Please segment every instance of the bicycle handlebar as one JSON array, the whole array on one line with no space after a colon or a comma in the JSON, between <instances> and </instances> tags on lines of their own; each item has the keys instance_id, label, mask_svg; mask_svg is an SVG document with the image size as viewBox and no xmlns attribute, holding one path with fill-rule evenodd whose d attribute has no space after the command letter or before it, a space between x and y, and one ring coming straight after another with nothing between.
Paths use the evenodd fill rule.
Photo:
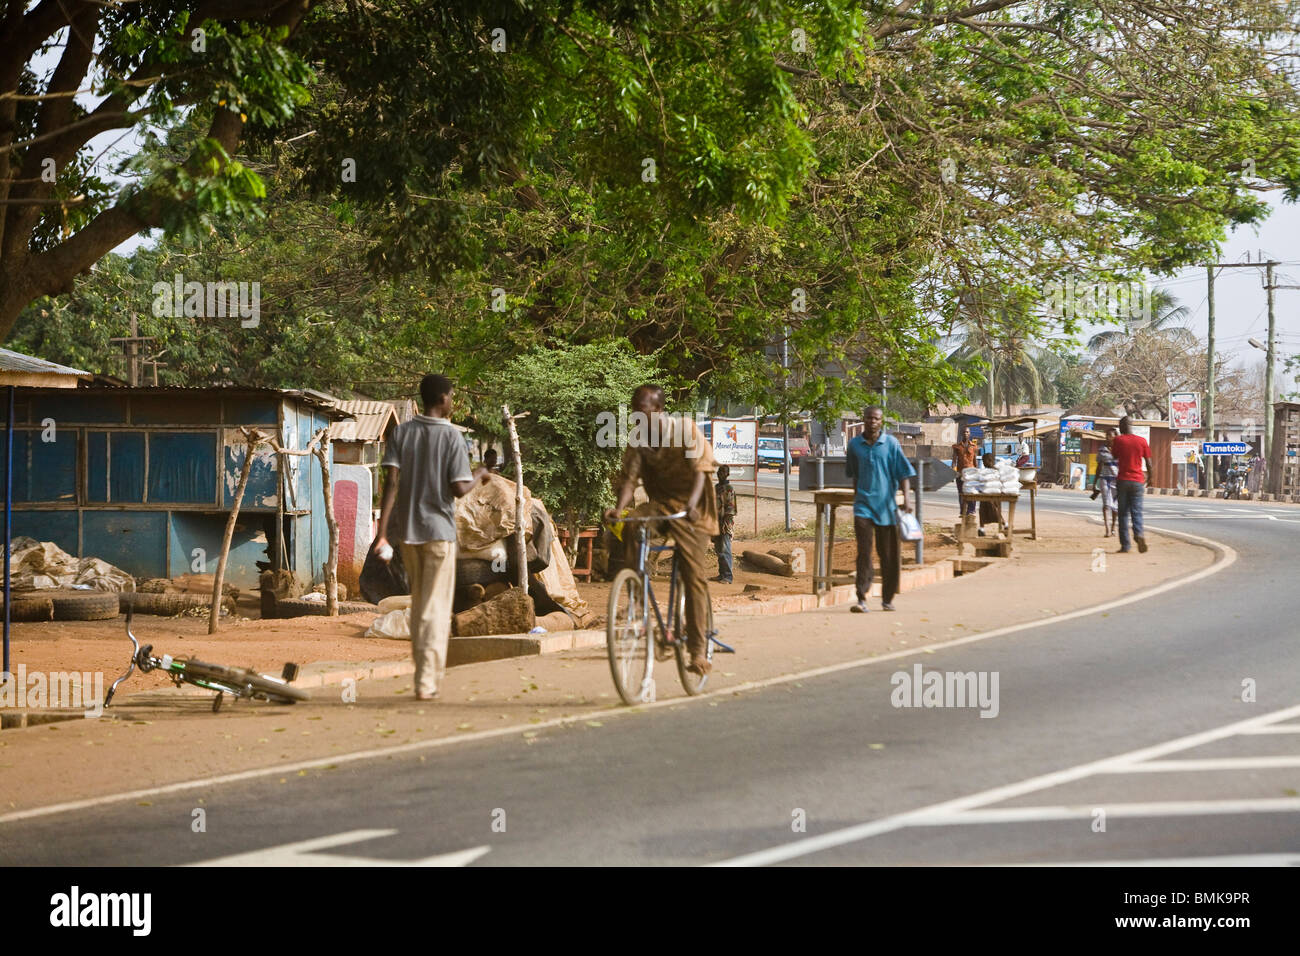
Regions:
<instances>
[{"instance_id":1,"label":"bicycle handlebar","mask_svg":"<svg viewBox=\"0 0 1300 956\"><path fill-rule=\"evenodd\" d=\"M630 516L617 519L623 523L637 522L645 522L661 520L673 520L686 518L688 514L687 510L672 514L664 515L655 515L634 517Z\"/></svg>"}]
</instances>

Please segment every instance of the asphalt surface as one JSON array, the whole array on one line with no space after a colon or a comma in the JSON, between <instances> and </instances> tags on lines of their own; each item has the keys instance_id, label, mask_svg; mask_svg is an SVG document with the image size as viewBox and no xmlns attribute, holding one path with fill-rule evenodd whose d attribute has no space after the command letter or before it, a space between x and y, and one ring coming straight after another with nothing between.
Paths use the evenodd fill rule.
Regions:
<instances>
[{"instance_id":1,"label":"asphalt surface","mask_svg":"<svg viewBox=\"0 0 1300 956\"><path fill-rule=\"evenodd\" d=\"M1300 860L1300 659L1295 650L1300 604L1300 508L1160 497L1147 499L1148 525L1210 537L1237 550L1236 562L1201 581L1110 611L917 656L925 671L998 673L997 716L982 718L978 707L895 707L891 674L913 671L911 659L880 662L805 680L542 732L342 765L335 769L258 780L0 825L0 864L134 865L138 864L414 862L485 865L574 864L950 864L1136 862L1285 863ZM1096 513L1085 495L1044 491L1039 508ZM207 832L192 834L189 822L202 797ZM1133 555L1108 555L1108 573L1119 573ZM847 629L857 619L837 608L834 613ZM1062 587L1088 587L1087 572ZM926 500L952 500L951 487Z\"/></svg>"}]
</instances>

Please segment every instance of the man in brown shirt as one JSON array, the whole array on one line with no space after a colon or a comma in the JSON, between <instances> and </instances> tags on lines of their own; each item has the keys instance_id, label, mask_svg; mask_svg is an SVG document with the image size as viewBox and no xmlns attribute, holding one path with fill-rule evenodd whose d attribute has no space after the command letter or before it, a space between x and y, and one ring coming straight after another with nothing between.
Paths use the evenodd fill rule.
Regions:
<instances>
[{"instance_id":1,"label":"man in brown shirt","mask_svg":"<svg viewBox=\"0 0 1300 956\"><path fill-rule=\"evenodd\" d=\"M956 482L959 498L959 513L975 514L975 502L964 502L962 494L964 482L961 476L962 469L976 467L977 457L979 453L980 444L978 440L970 436L967 426L963 425L959 431L959 442L951 446L953 454L953 468L957 475Z\"/></svg>"},{"instance_id":2,"label":"man in brown shirt","mask_svg":"<svg viewBox=\"0 0 1300 956\"><path fill-rule=\"evenodd\" d=\"M631 405L639 420L635 421L616 481L617 505L605 513L611 523L631 504L638 480L644 485L650 502L635 509L639 515L687 512L687 518L665 523L677 549L686 601L686 632L691 661L689 669L704 676L712 667L706 657L707 637L703 629L708 617L710 598L707 583L706 555L709 540L720 532L711 477L716 468L709 443L689 416L665 416L663 388L655 385L642 385L634 392ZM627 534L624 543L629 553L629 562L635 558L633 537Z\"/></svg>"}]
</instances>

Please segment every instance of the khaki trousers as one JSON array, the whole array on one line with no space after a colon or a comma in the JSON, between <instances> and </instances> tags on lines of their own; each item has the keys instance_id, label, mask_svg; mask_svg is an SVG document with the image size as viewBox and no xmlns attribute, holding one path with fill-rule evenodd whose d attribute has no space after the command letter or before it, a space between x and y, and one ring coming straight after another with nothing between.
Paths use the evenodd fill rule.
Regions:
<instances>
[{"instance_id":1,"label":"khaki trousers","mask_svg":"<svg viewBox=\"0 0 1300 956\"><path fill-rule=\"evenodd\" d=\"M402 555L411 590L410 626L415 673L414 680L417 693L430 694L436 692L445 672L451 625L453 598L456 575L456 541L431 541L419 544L402 543Z\"/></svg>"},{"instance_id":2,"label":"khaki trousers","mask_svg":"<svg viewBox=\"0 0 1300 956\"><path fill-rule=\"evenodd\" d=\"M707 550L711 537L687 519L652 523L652 542L656 531L665 532L673 538L679 563L680 575L679 586L684 589L686 600L686 626L687 648L692 656L704 656L707 648L707 636L705 632L710 608L710 596L707 582L709 571L707 564ZM637 534L632 525L626 525L624 533L625 559L627 567L634 567L637 554ZM653 503L644 503L633 510L634 515L667 513L664 506ZM660 595L661 601L667 595Z\"/></svg>"}]
</instances>

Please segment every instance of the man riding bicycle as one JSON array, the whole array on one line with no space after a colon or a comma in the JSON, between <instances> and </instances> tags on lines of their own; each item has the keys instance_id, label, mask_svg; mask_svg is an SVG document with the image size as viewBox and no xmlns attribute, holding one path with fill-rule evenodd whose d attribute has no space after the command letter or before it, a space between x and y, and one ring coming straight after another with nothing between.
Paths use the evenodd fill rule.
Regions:
<instances>
[{"instance_id":1,"label":"man riding bicycle","mask_svg":"<svg viewBox=\"0 0 1300 956\"><path fill-rule=\"evenodd\" d=\"M712 669L706 654L708 636L703 629L709 618L710 597L707 585L706 553L709 540L720 532L711 477L717 468L708 442L690 417L664 415L664 390L658 385L640 385L632 395L633 425L616 482L617 504L604 514L612 524L632 502L638 480L643 483L650 501L635 510L640 515L687 512L687 518L665 523L676 547L685 592L687 645L692 660L688 669L703 676ZM632 535L625 535L624 543L629 562L635 559L636 545Z\"/></svg>"}]
</instances>

